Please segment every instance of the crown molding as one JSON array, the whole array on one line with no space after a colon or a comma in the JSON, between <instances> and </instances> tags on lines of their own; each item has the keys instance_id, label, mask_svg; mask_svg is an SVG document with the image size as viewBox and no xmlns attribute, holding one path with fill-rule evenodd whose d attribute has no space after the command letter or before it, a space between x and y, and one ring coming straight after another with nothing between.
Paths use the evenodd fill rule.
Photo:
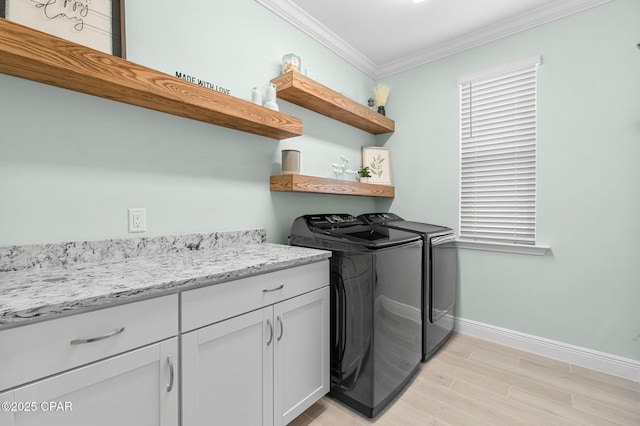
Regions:
<instances>
[{"instance_id":1,"label":"crown molding","mask_svg":"<svg viewBox=\"0 0 640 426\"><path fill-rule=\"evenodd\" d=\"M378 78L382 78L417 67L472 48L551 22L609 2L614 0L566 0L537 8L509 19L500 22L493 25L448 41L381 66L377 71Z\"/></svg>"},{"instance_id":2,"label":"crown molding","mask_svg":"<svg viewBox=\"0 0 640 426\"><path fill-rule=\"evenodd\" d=\"M614 0L563 0L539 7L510 19L502 21L493 25L434 46L385 64L378 66L315 19L289 0L255 0L259 3L299 29L375 80L381 79L443 58L529 29L612 1Z\"/></svg>"}]
</instances>

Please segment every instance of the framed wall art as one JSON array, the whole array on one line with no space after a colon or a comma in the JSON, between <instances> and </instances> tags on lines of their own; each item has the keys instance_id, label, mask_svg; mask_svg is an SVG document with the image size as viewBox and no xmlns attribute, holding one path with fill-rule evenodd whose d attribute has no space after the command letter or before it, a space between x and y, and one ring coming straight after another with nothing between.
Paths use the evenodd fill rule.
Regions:
<instances>
[{"instance_id":1,"label":"framed wall art","mask_svg":"<svg viewBox=\"0 0 640 426\"><path fill-rule=\"evenodd\" d=\"M386 148L371 146L362 147L362 167L368 167L371 176L368 179L368 183L391 185L391 161L390 150Z\"/></svg>"},{"instance_id":2,"label":"framed wall art","mask_svg":"<svg viewBox=\"0 0 640 426\"><path fill-rule=\"evenodd\" d=\"M0 17L55 36L116 56L125 57L124 40L124 0L0 0Z\"/></svg>"}]
</instances>

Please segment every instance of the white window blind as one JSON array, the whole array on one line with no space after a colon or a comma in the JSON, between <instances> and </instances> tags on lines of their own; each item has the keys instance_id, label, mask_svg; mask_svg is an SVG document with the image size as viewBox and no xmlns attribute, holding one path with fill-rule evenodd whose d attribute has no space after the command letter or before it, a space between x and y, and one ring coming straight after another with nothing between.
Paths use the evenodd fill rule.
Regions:
<instances>
[{"instance_id":1,"label":"white window blind","mask_svg":"<svg viewBox=\"0 0 640 426\"><path fill-rule=\"evenodd\" d=\"M535 245L536 185L536 93L538 57L499 70L460 79L461 134L460 239L466 241L522 245Z\"/></svg>"}]
</instances>

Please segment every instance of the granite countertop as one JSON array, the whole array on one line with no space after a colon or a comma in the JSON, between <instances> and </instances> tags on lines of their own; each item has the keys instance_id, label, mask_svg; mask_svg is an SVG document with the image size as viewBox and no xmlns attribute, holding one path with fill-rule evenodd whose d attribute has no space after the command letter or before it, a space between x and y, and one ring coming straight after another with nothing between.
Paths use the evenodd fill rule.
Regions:
<instances>
[{"instance_id":1,"label":"granite countertop","mask_svg":"<svg viewBox=\"0 0 640 426\"><path fill-rule=\"evenodd\" d=\"M327 251L267 243L262 242L264 236L248 241L241 239L232 244L216 244L224 239L216 235L216 243L202 250L189 245L176 249L175 239L170 242L171 249L160 248L153 244L153 250L140 250L140 245L136 246L137 252L134 258L122 252L111 258L103 253L101 261L71 261L67 259L57 262L47 262L47 266L33 265L20 269L0 271L0 329L22 325L35 320L49 319L62 315L94 309L115 303L162 295L257 274L319 261L329 258L331 253ZM7 253L0 250L0 256ZM203 246L200 242L197 247Z\"/></svg>"}]
</instances>

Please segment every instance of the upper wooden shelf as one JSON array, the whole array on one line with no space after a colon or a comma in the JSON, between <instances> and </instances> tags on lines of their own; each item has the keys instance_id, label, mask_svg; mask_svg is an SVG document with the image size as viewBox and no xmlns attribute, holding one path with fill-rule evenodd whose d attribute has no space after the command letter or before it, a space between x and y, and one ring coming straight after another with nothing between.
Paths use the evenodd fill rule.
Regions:
<instances>
[{"instance_id":1,"label":"upper wooden shelf","mask_svg":"<svg viewBox=\"0 0 640 426\"><path fill-rule=\"evenodd\" d=\"M289 192L317 193L332 194L394 198L395 194L395 186L364 183L327 178L308 176L296 174L271 176L270 181L270 191Z\"/></svg>"},{"instance_id":2,"label":"upper wooden shelf","mask_svg":"<svg viewBox=\"0 0 640 426\"><path fill-rule=\"evenodd\" d=\"M277 87L277 97L358 128L373 134L381 134L395 131L395 122L389 118L378 113L358 103L295 71L291 71L271 80Z\"/></svg>"},{"instance_id":3,"label":"upper wooden shelf","mask_svg":"<svg viewBox=\"0 0 640 426\"><path fill-rule=\"evenodd\" d=\"M27 79L154 110L279 140L302 135L302 120L186 81L173 76L77 44L0 18L0 72Z\"/></svg>"}]
</instances>

